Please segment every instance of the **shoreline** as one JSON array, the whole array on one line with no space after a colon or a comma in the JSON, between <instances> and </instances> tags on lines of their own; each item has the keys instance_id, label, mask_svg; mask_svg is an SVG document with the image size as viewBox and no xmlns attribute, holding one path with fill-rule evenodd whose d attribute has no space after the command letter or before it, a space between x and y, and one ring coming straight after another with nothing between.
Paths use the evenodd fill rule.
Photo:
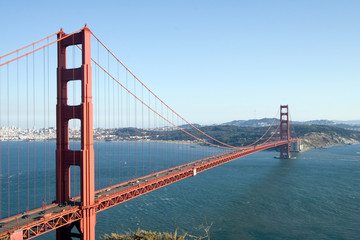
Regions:
<instances>
[{"instance_id":1,"label":"shoreline","mask_svg":"<svg viewBox=\"0 0 360 240\"><path fill-rule=\"evenodd\" d=\"M360 142L354 142L356 143L340 144L329 145L318 147L312 147L314 148L309 147L301 150L300 152L304 152L310 150L314 150L314 149L318 150L327 149L334 147L342 146L351 145L355 145L360 144Z\"/></svg>"},{"instance_id":2,"label":"shoreline","mask_svg":"<svg viewBox=\"0 0 360 240\"><path fill-rule=\"evenodd\" d=\"M309 150L318 149L327 149L332 147L349 145L353 145L360 144L360 141L359 141L352 139L344 142L330 143L325 141L319 142L314 142L308 139L300 138L299 139L301 142L301 150L298 152L304 152ZM110 142L115 143L115 142L119 143L121 142L125 143L130 142L135 143L139 142L140 143L163 143L176 144L193 145L204 146L200 143L202 142L197 142L186 140L181 141L163 140L140 140L136 141L132 140L126 141L128 140L122 140L116 141L110 140L102 140L94 139L94 142L99 142L97 143L104 142L102 143ZM0 144L2 142L56 142L56 139L41 139L21 140L12 139L8 140L0 140ZM75 142L80 142L80 139L76 139ZM69 142L74 142L74 140L70 139Z\"/></svg>"}]
</instances>

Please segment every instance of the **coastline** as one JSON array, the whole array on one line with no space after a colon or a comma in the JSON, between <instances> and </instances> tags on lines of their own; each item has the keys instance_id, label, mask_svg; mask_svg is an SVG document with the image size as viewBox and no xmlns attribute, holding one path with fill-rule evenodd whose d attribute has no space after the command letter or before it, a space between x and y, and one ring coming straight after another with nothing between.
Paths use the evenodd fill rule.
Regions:
<instances>
[{"instance_id":1,"label":"coastline","mask_svg":"<svg viewBox=\"0 0 360 240\"><path fill-rule=\"evenodd\" d=\"M302 146L301 151L305 151L313 149L325 149L336 146L359 144L360 142L359 140L351 138L346 138L336 135L337 134L332 135L324 133L316 133L312 132L314 133L309 133L304 135L304 136L299 138Z\"/></svg>"}]
</instances>

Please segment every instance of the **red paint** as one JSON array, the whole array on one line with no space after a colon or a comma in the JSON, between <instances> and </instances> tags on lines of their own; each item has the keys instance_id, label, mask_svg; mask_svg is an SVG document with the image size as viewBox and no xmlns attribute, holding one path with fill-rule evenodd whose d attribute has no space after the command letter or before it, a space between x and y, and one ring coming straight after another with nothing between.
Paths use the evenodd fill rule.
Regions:
<instances>
[{"instance_id":1,"label":"red paint","mask_svg":"<svg viewBox=\"0 0 360 240\"><path fill-rule=\"evenodd\" d=\"M280 140L290 140L289 121L289 114L288 105L281 105L280 108ZM280 146L280 158L290 158L290 142L288 143Z\"/></svg>"},{"instance_id":2,"label":"red paint","mask_svg":"<svg viewBox=\"0 0 360 240\"><path fill-rule=\"evenodd\" d=\"M10 235L10 240L23 240L23 232L21 229L14 232L14 233Z\"/></svg>"},{"instance_id":3,"label":"red paint","mask_svg":"<svg viewBox=\"0 0 360 240\"><path fill-rule=\"evenodd\" d=\"M66 239L70 237L79 237L72 234L71 231L74 226L80 229L80 239L95 239L95 230L96 216L94 206L94 160L93 137L93 116L92 93L91 64L91 45L90 47L91 32L86 26L83 30L58 42L57 97L57 138L56 161L56 199L57 203L62 204L68 202L70 198L70 166L76 166L80 167L81 190L81 206L83 211L81 220L71 225L67 225L61 228L57 229L57 239ZM75 151L69 149L69 120L78 118L81 122L81 150ZM81 44L82 48L82 64L80 68L70 69L66 66L66 47ZM68 106L68 100L67 83L76 80L81 80L81 105L73 106ZM62 31L58 33L58 38L63 38L66 34Z\"/></svg>"}]
</instances>

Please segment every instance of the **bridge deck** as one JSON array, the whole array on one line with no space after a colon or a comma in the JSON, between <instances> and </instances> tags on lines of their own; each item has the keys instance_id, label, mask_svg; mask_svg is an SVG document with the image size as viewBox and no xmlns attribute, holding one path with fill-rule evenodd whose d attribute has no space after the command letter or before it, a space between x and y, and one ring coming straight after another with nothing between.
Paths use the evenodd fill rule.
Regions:
<instances>
[{"instance_id":1,"label":"bridge deck","mask_svg":"<svg viewBox=\"0 0 360 240\"><path fill-rule=\"evenodd\" d=\"M155 173L122 183L103 189L96 191L94 209L98 212L109 208L139 196L188 177L196 175L198 173L244 156L260 151L297 141L296 139L273 142L266 144L229 152L198 160L193 162ZM17 215L0 221L0 239L7 239L12 232L21 231L24 239L29 239L77 221L82 218L82 209L80 205L80 198L78 197L65 205L52 204L42 208L36 209L22 215Z\"/></svg>"}]
</instances>

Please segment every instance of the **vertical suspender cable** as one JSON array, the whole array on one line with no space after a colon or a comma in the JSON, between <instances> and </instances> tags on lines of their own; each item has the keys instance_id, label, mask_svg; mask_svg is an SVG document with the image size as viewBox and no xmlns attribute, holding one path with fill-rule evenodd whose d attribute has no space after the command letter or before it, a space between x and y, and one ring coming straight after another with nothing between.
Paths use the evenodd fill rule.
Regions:
<instances>
[{"instance_id":1,"label":"vertical suspender cable","mask_svg":"<svg viewBox=\"0 0 360 240\"><path fill-rule=\"evenodd\" d=\"M154 166L155 172L159 171L157 169L157 161L158 157L157 146L157 142L154 142L154 154L155 152L154 157L155 157L154 160ZM154 127L156 135L154 137L155 140L158 140L156 139L158 135L158 130L157 117L154 113L154 119L155 129ZM155 97L154 100L155 111L158 111Z\"/></svg>"},{"instance_id":2,"label":"vertical suspender cable","mask_svg":"<svg viewBox=\"0 0 360 240\"><path fill-rule=\"evenodd\" d=\"M121 168L120 143L120 122L120 116L121 118L120 111L120 103L121 105L120 96L120 87L117 87L117 115L118 113L117 122L117 129L118 137L117 142L118 166L118 183L122 182L121 181ZM117 78L120 79L120 72L119 65L117 62Z\"/></svg>"},{"instance_id":3,"label":"vertical suspender cable","mask_svg":"<svg viewBox=\"0 0 360 240\"><path fill-rule=\"evenodd\" d=\"M144 131L145 133L144 128L144 106L145 105L141 104L142 108L142 114L141 112L142 120L141 128L142 132L142 142L141 146L142 150L142 176L146 175L145 174L144 169L145 165L144 160L145 162L144 153ZM142 86L142 101L144 101L144 89Z\"/></svg>"},{"instance_id":4,"label":"vertical suspender cable","mask_svg":"<svg viewBox=\"0 0 360 240\"><path fill-rule=\"evenodd\" d=\"M97 127L97 104L96 106L97 98L97 93L96 95L97 88L96 90L97 82L97 70L93 63L91 63L91 69L92 69L94 74L93 75L93 103L94 107L93 111L94 111L93 115L94 121L94 147L94 178L95 190L99 189L98 188L98 184L97 173L98 169L97 162L97 146L95 140L95 136L96 132L95 130Z\"/></svg>"},{"instance_id":5,"label":"vertical suspender cable","mask_svg":"<svg viewBox=\"0 0 360 240\"><path fill-rule=\"evenodd\" d=\"M124 106L123 108L124 102L123 98L124 98L123 90L124 89L120 88L120 102L121 100L120 107L120 124L121 128L119 132L119 133L122 139L124 135L124 134L123 130L125 125L123 122L123 112ZM120 170L120 177L123 176L125 176L125 173L123 172L125 168L124 164L120 164L123 166ZM120 143L119 144L120 149L124 150L124 144ZM123 163L125 161L125 157L123 157L121 162ZM119 156L121 153L123 152L119 152ZM121 155L124 156L124 154Z\"/></svg>"},{"instance_id":6,"label":"vertical suspender cable","mask_svg":"<svg viewBox=\"0 0 360 240\"><path fill-rule=\"evenodd\" d=\"M167 137L166 138L168 143L166 145L166 158L168 158L168 168L171 167L173 167L174 157L170 157L169 154L170 154L172 149L175 142L172 140L174 140L171 135L170 130L171 125L167 122L165 120L166 128L166 133ZM167 119L169 120L170 119L169 116L168 109L165 105Z\"/></svg>"},{"instance_id":7,"label":"vertical suspender cable","mask_svg":"<svg viewBox=\"0 0 360 240\"><path fill-rule=\"evenodd\" d=\"M135 97L134 100L134 120L135 134L134 135L135 139L134 137L135 143L135 178L137 178L138 165L137 158L137 101ZM136 83L134 78L134 93L136 96Z\"/></svg>"},{"instance_id":8,"label":"vertical suspender cable","mask_svg":"<svg viewBox=\"0 0 360 240\"><path fill-rule=\"evenodd\" d=\"M184 164L185 162L185 150L186 144L184 140L183 135L180 131L179 129L178 132L180 135L180 141L182 142L181 149L181 163Z\"/></svg>"},{"instance_id":9,"label":"vertical suspender cable","mask_svg":"<svg viewBox=\"0 0 360 240\"><path fill-rule=\"evenodd\" d=\"M106 139L107 129L106 130L107 124L107 117L106 112L107 114L106 103L107 105L106 90L107 90L106 87L107 82L106 81L106 74L104 74L103 77L104 95L104 102L102 106L103 106L104 114L103 113L104 119L103 118L104 124L104 139ZM104 175L105 173L104 180L104 184L105 188L107 186L108 178L107 169L108 171L107 160L107 145L105 141L104 144L104 162L105 170Z\"/></svg>"},{"instance_id":10,"label":"vertical suspender cable","mask_svg":"<svg viewBox=\"0 0 360 240\"><path fill-rule=\"evenodd\" d=\"M33 53L33 125L33 134L35 134L36 128L36 120L35 97L35 76L35 53ZM33 175L34 187L33 191L34 199L34 208L36 208L36 164L35 159L36 155L35 150L35 142L34 140L33 147L33 171L34 169ZM34 51L34 47L33 45L33 49ZM35 139L35 136L34 137Z\"/></svg>"},{"instance_id":11,"label":"vertical suspender cable","mask_svg":"<svg viewBox=\"0 0 360 240\"><path fill-rule=\"evenodd\" d=\"M110 127L108 124L108 120L110 123L110 84L110 80L109 76L106 76L106 80L107 85L105 85L106 93L105 95L106 101L105 107L107 111L105 112L107 113L105 121L106 123L106 137L108 137ZM105 141L106 148L107 154L106 153L107 159L107 164L108 168L107 175L108 180L107 183L108 185L106 186L110 186L111 184L111 176L110 155L110 151L108 141ZM109 64L109 52L108 54L108 72L110 67Z\"/></svg>"},{"instance_id":12,"label":"vertical suspender cable","mask_svg":"<svg viewBox=\"0 0 360 240\"><path fill-rule=\"evenodd\" d=\"M202 147L202 155L203 153L202 158L205 158L206 150L206 143L204 142L205 145Z\"/></svg>"},{"instance_id":13,"label":"vertical suspender cable","mask_svg":"<svg viewBox=\"0 0 360 240\"><path fill-rule=\"evenodd\" d=\"M28 210L30 205L30 201L29 196L30 198L29 174L30 167L29 160L29 137L30 133L29 128L29 77L28 60L28 56L26 56L26 102L27 108L26 106L27 116L26 124L27 130L27 212Z\"/></svg>"},{"instance_id":14,"label":"vertical suspender cable","mask_svg":"<svg viewBox=\"0 0 360 240\"><path fill-rule=\"evenodd\" d=\"M17 141L17 186L17 205L18 209L17 214L19 214L20 210L20 155L19 157L20 151L20 143L21 142ZM17 60L17 88L16 86L17 92L17 129L19 129L20 128L19 123L19 60ZM19 55L17 52L17 56Z\"/></svg>"},{"instance_id":15,"label":"vertical suspender cable","mask_svg":"<svg viewBox=\"0 0 360 240\"><path fill-rule=\"evenodd\" d=\"M165 163L163 166L159 165L163 168L160 168L160 171L164 169L168 166L168 159L166 159L166 143L162 142L160 142L160 146L162 157L162 159L165 159ZM160 117L160 126L161 134L163 137L164 140L166 137L166 124L164 119ZM165 116L163 109L163 105L160 101L161 109L161 116ZM161 161L160 162L161 164Z\"/></svg>"},{"instance_id":16,"label":"vertical suspender cable","mask_svg":"<svg viewBox=\"0 0 360 240\"><path fill-rule=\"evenodd\" d=\"M48 114L47 118L48 122L47 124L48 128L47 145L48 149L48 190L48 199L50 203L51 201L51 193L50 189L51 185L50 180L51 179L50 176L51 171L50 170L50 147L50 72L49 74L50 66L50 59L49 55L50 47L48 47L47 50L47 91L47 100L48 106L47 104L48 109L47 110ZM49 43L49 39L48 38L47 43Z\"/></svg>"},{"instance_id":17,"label":"vertical suspender cable","mask_svg":"<svg viewBox=\"0 0 360 240\"><path fill-rule=\"evenodd\" d=\"M178 140L181 145L178 146L179 161L180 165L183 164L184 148L184 140L183 142L182 136L179 130L177 130ZM178 117L177 120L177 125L180 126L180 121Z\"/></svg>"},{"instance_id":18,"label":"vertical suspender cable","mask_svg":"<svg viewBox=\"0 0 360 240\"><path fill-rule=\"evenodd\" d=\"M130 135L129 131L130 125L130 111L129 94L126 94L126 108L127 126L127 161L126 167L127 169L127 180L130 180L130 145ZM126 88L128 88L128 75L126 71Z\"/></svg>"},{"instance_id":19,"label":"vertical suspender cable","mask_svg":"<svg viewBox=\"0 0 360 240\"><path fill-rule=\"evenodd\" d=\"M179 136L177 133L178 133L177 129L173 129L175 130L173 131L175 136L174 135L175 139L175 142L173 143L177 143L177 160L175 164L176 165L180 165L180 158L179 151L180 147ZM174 115L172 112L173 122L175 122L174 119ZM177 126L179 126L178 121L178 117L177 120ZM175 155L175 150L174 153Z\"/></svg>"},{"instance_id":20,"label":"vertical suspender cable","mask_svg":"<svg viewBox=\"0 0 360 240\"><path fill-rule=\"evenodd\" d=\"M111 144L112 148L112 152L113 158L112 157L113 167L113 180L112 184L115 184L117 182L116 179L116 169L115 162L116 164L115 143L115 138L114 138L112 143ZM115 96L115 86L112 86L113 90L113 116L111 120L112 120L112 126L114 137L115 135L115 130L116 132L115 124L116 126L115 122L116 112L115 113L116 108L115 103L116 105Z\"/></svg>"},{"instance_id":21,"label":"vertical suspender cable","mask_svg":"<svg viewBox=\"0 0 360 240\"><path fill-rule=\"evenodd\" d=\"M176 128L174 131L175 135L176 133L177 145L177 161L176 165L180 165L180 139L179 132ZM177 126L179 126L179 118L177 118ZM171 115L174 117L174 114Z\"/></svg>"},{"instance_id":22,"label":"vertical suspender cable","mask_svg":"<svg viewBox=\"0 0 360 240\"><path fill-rule=\"evenodd\" d=\"M171 155L175 154L174 149L176 143L175 139L176 140L175 136L172 133L170 127L172 126L168 124L168 133L170 140L171 145L169 145L169 149L168 154L170 158L171 164L170 166L173 167L176 165L174 164L176 161L176 156L171 157ZM169 119L168 107L167 109L166 107L167 111L167 119ZM172 122L174 123L174 119L175 118L171 117L172 118Z\"/></svg>"},{"instance_id":23,"label":"vertical suspender cable","mask_svg":"<svg viewBox=\"0 0 360 240\"><path fill-rule=\"evenodd\" d=\"M104 106L107 107L108 107L108 129L107 134L110 135L110 131L111 127L110 125L111 117L111 113L110 109L111 103L110 97L111 93L110 88L111 90L110 83L110 78L111 77L107 76L108 85L107 94L106 93L108 103ZM108 159L108 168L109 166L108 173L108 186L110 186L112 177L111 174L111 148L110 141L105 141L108 146L107 148L108 154L107 153ZM110 70L110 59L109 55L110 55L108 52L108 73ZM110 140L110 136L108 136L109 140Z\"/></svg>"},{"instance_id":24,"label":"vertical suspender cable","mask_svg":"<svg viewBox=\"0 0 360 240\"><path fill-rule=\"evenodd\" d=\"M151 172L151 140L152 142L151 135L152 135L151 132L151 121L150 112L150 108L148 108L148 129L147 133L148 139L148 168L149 166L148 170L148 174L152 173ZM148 92L148 98L149 100L148 105L150 106L151 103L150 98L150 92Z\"/></svg>"},{"instance_id":25,"label":"vertical suspender cable","mask_svg":"<svg viewBox=\"0 0 360 240\"><path fill-rule=\"evenodd\" d=\"M105 168L105 181L107 185L109 179L108 178L108 169L109 167L107 165L107 144L106 140L107 128L107 96L106 90L107 91L106 85L107 83L106 79L106 75L104 72L104 106L103 104L104 112L104 121L105 135L104 150L105 162L104 160Z\"/></svg>"},{"instance_id":26,"label":"vertical suspender cable","mask_svg":"<svg viewBox=\"0 0 360 240\"><path fill-rule=\"evenodd\" d=\"M43 115L44 114L43 118L44 122L44 133L43 131L44 140L43 138L44 144L44 201L43 199L44 204L46 204L47 190L47 184L46 186L47 180L47 175L46 177L47 169L46 162L47 158L46 151L46 58L45 53L46 49L44 47L43 52L44 70L44 82L43 86L44 90L44 99L43 101L44 111Z\"/></svg>"},{"instance_id":27,"label":"vertical suspender cable","mask_svg":"<svg viewBox=\"0 0 360 240\"><path fill-rule=\"evenodd\" d=\"M98 67L96 67L97 73L96 75L97 77L96 81L97 79L96 85L97 83L95 90L96 100L95 104L96 108L96 116L97 128L100 129L100 124L99 120L100 110L99 108L100 104L99 89L100 91L99 85L100 87L100 72ZM96 153L97 159L97 177L98 189L102 188L101 187L100 180L100 171L101 167L100 162L100 145L101 144L97 143L97 149ZM97 42L97 54L98 62L100 62L99 42Z\"/></svg>"},{"instance_id":28,"label":"vertical suspender cable","mask_svg":"<svg viewBox=\"0 0 360 240\"><path fill-rule=\"evenodd\" d=\"M120 121L121 131L119 132L121 137L123 138L125 134L123 131L125 124L123 121L123 116L124 102L125 102L123 98L124 98L123 90L124 89L120 88L120 97L121 101L120 112ZM122 166L121 172L123 177L126 175L124 171L125 169L124 163L123 165L122 163L123 168ZM125 144L120 144L119 142L119 146L122 148L120 149L124 149ZM122 162L125 162L125 157L123 157L122 160ZM125 156L123 153L122 156Z\"/></svg>"},{"instance_id":29,"label":"vertical suspender cable","mask_svg":"<svg viewBox=\"0 0 360 240\"><path fill-rule=\"evenodd\" d=\"M177 131L179 132L179 137L182 144L181 145L180 156L180 160L181 164L185 164L186 160L186 153L188 145L188 143L184 137L184 136L181 131ZM181 119L180 118L180 122L179 124L181 125L183 123Z\"/></svg>"},{"instance_id":30,"label":"vertical suspender cable","mask_svg":"<svg viewBox=\"0 0 360 240\"><path fill-rule=\"evenodd\" d=\"M164 150L165 154L164 154L166 159L168 160L166 160L167 166L166 164L165 168L169 168L170 164L170 158L169 160L167 156L168 152L168 144L169 146L167 139L168 141L168 130L167 125L168 123L164 120L163 119L165 130L164 128L165 132L164 131L165 139L165 146ZM164 110L164 115L162 116L165 116L165 112ZM168 116L165 118L168 119ZM167 108L165 107L164 107L165 109Z\"/></svg>"},{"instance_id":31,"label":"vertical suspender cable","mask_svg":"<svg viewBox=\"0 0 360 240\"><path fill-rule=\"evenodd\" d=\"M2 185L2 141L0 141L0 218L2 219ZM2 139L2 105L0 100L0 102L0 135L0 139ZM2 89L1 85L2 80L1 69L0 67L0 99L2 99L2 96L1 91ZM0 62L1 64L1 60L0 58Z\"/></svg>"},{"instance_id":32,"label":"vertical suspender cable","mask_svg":"<svg viewBox=\"0 0 360 240\"><path fill-rule=\"evenodd\" d=\"M172 141L173 139L171 138L169 130L170 130L170 126L167 122L166 125L167 123L167 128L166 128L169 144L166 144L167 148L166 146L166 157L170 159L169 160L168 162L170 162L170 166L174 166L173 165L174 158L169 158L169 153L169 152L173 146L174 142ZM169 119L169 114L168 109L166 106L167 115L167 119ZM173 159L172 163L171 164L171 159ZM168 167L169 169L169 164Z\"/></svg>"},{"instance_id":33,"label":"vertical suspender cable","mask_svg":"<svg viewBox=\"0 0 360 240\"><path fill-rule=\"evenodd\" d=\"M165 164L164 169L168 168L169 164L169 161L166 156L167 152L167 143L163 144L162 143L163 147L163 151L162 149L163 155L163 159L165 155ZM164 139L166 140L167 134L166 127L166 123L164 119L161 119L163 129L162 134ZM161 104L161 116L165 116L165 113L163 111L163 104Z\"/></svg>"},{"instance_id":34,"label":"vertical suspender cable","mask_svg":"<svg viewBox=\"0 0 360 240\"><path fill-rule=\"evenodd\" d=\"M10 215L10 131L9 114L10 116L9 109L9 100L10 102L9 95L10 94L9 87L9 63L7 66L7 128L8 132L7 137L7 169L8 187L8 218Z\"/></svg>"}]
</instances>

